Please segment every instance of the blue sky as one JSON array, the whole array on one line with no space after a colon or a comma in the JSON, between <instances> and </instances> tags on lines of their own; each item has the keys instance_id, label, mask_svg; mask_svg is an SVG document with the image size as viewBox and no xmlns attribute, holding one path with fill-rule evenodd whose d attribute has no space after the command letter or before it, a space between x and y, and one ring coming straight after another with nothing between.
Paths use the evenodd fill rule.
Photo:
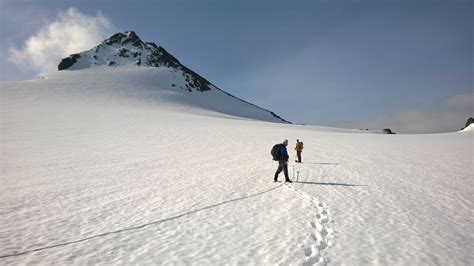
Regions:
<instances>
[{"instance_id":1,"label":"blue sky","mask_svg":"<svg viewBox=\"0 0 474 266\"><path fill-rule=\"evenodd\" d=\"M0 0L0 80L32 79L40 72L51 71L40 66L57 66L58 53L78 52L91 48L116 31L134 30L144 41L151 41L165 48L183 63L222 89L274 112L291 122L354 128L389 128L400 133L433 133L454 131L462 127L469 116L474 116L473 69L474 4L470 1L456 0L436 1L424 0L402 1L389 0L315 1L229 1L206 0L148 1L108 0L80 1L12 1ZM68 44L68 49L58 49L62 37L83 40ZM27 48L27 42L33 38L42 49ZM49 37L47 30L56 25L58 34ZM84 27L85 31L77 30L77 25ZM39 58L32 64L31 57Z\"/></svg>"}]
</instances>

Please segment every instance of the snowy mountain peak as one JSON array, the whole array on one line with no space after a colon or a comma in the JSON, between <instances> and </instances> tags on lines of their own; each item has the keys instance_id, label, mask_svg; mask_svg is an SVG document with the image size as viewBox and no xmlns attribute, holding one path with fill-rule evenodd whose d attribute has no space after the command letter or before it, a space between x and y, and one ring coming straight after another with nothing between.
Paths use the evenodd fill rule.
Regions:
<instances>
[{"instance_id":1,"label":"snowy mountain peak","mask_svg":"<svg viewBox=\"0 0 474 266\"><path fill-rule=\"evenodd\" d=\"M108 45L115 45L113 44L122 45L127 45L125 44L130 43L134 46L139 47L143 47L143 43L144 44L134 31L127 31L123 33L117 33L112 36L104 41L103 43L107 44Z\"/></svg>"},{"instance_id":2,"label":"snowy mountain peak","mask_svg":"<svg viewBox=\"0 0 474 266\"><path fill-rule=\"evenodd\" d=\"M73 54L66 58L62 59L58 66L58 70L76 70L94 67L95 66L109 66L113 67L122 66L129 66L131 65L149 67L164 67L171 68L182 73L186 81L185 89L189 91L195 90L200 91L204 91L211 90L209 82L183 65L173 56L164 49L151 42L143 42L134 31L127 31L125 32L117 33L105 40L97 46L89 50L77 54Z\"/></svg>"},{"instance_id":3,"label":"snowy mountain peak","mask_svg":"<svg viewBox=\"0 0 474 266\"><path fill-rule=\"evenodd\" d=\"M156 68L157 74L159 71L159 80L155 85L163 89L177 90L187 92L213 92L206 94L207 101L203 107L209 109L233 115L264 120L267 121L290 123L272 112L245 101L217 88L204 78L180 63L177 59L163 48L151 42L143 42L134 31L127 31L117 33L108 38L92 49L71 55L61 60L57 70L80 70L98 67L114 67L131 66L149 68ZM224 95L217 103L211 101L215 95ZM195 95L192 102L204 100Z\"/></svg>"}]
</instances>

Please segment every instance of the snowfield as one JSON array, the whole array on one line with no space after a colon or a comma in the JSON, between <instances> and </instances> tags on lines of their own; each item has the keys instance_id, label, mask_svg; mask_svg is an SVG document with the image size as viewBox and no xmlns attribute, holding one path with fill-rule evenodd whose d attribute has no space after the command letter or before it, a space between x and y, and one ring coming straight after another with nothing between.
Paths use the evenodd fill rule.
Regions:
<instances>
[{"instance_id":1,"label":"snowfield","mask_svg":"<svg viewBox=\"0 0 474 266\"><path fill-rule=\"evenodd\" d=\"M383 135L363 131L267 122L268 114L239 103L221 91L189 92L169 85L174 82L172 70L156 68L98 68L53 73L40 80L0 83L1 113L0 264L201 264L255 264L410 265L471 265L474 260L473 171L473 130L444 134L418 135ZM271 146L289 138L290 176L299 180L291 184L272 182L277 165L269 154ZM303 164L294 164L296 138L304 141Z\"/></svg>"}]
</instances>

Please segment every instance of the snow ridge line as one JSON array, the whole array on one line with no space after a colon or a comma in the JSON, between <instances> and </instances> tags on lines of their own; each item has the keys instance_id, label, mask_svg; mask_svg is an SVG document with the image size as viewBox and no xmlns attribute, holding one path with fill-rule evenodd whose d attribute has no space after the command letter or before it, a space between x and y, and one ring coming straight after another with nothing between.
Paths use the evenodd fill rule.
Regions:
<instances>
[{"instance_id":1,"label":"snow ridge line","mask_svg":"<svg viewBox=\"0 0 474 266\"><path fill-rule=\"evenodd\" d=\"M304 253L306 257L302 265L313 265L315 264L324 265L330 262L330 259L325 255L325 251L331 246L333 246L334 232L330 227L329 229L329 223L332 222L327 205L324 203L319 201L317 198L304 193L297 189L293 185L285 184L289 189L295 193L300 197L310 202L317 210L313 220L310 224L312 232L310 237L316 242L308 247L304 248Z\"/></svg>"}]
</instances>

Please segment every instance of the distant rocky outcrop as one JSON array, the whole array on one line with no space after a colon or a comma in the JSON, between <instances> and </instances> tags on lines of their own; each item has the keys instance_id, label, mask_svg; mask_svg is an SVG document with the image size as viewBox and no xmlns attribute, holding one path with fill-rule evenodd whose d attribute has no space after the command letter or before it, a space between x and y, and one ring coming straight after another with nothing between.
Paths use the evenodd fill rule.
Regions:
<instances>
[{"instance_id":1,"label":"distant rocky outcrop","mask_svg":"<svg viewBox=\"0 0 474 266\"><path fill-rule=\"evenodd\" d=\"M73 54L68 57L61 60L60 64L58 66L58 70L61 70L66 69L74 65L77 61L77 59L81 57L79 54Z\"/></svg>"},{"instance_id":2,"label":"distant rocky outcrop","mask_svg":"<svg viewBox=\"0 0 474 266\"><path fill-rule=\"evenodd\" d=\"M385 128L384 130L383 128L383 132L387 134L397 134L394 132L389 128Z\"/></svg>"},{"instance_id":3,"label":"distant rocky outcrop","mask_svg":"<svg viewBox=\"0 0 474 266\"><path fill-rule=\"evenodd\" d=\"M370 129L366 128L368 129L360 129L358 130L365 131L379 134L383 133L384 134L397 134L390 129L391 128L386 128L382 130L376 130Z\"/></svg>"},{"instance_id":4,"label":"distant rocky outcrop","mask_svg":"<svg viewBox=\"0 0 474 266\"><path fill-rule=\"evenodd\" d=\"M467 123L466 121L465 128L464 126L461 130L465 129L466 128L470 125L474 123L474 119L473 117L470 117L467 119Z\"/></svg>"}]
</instances>

